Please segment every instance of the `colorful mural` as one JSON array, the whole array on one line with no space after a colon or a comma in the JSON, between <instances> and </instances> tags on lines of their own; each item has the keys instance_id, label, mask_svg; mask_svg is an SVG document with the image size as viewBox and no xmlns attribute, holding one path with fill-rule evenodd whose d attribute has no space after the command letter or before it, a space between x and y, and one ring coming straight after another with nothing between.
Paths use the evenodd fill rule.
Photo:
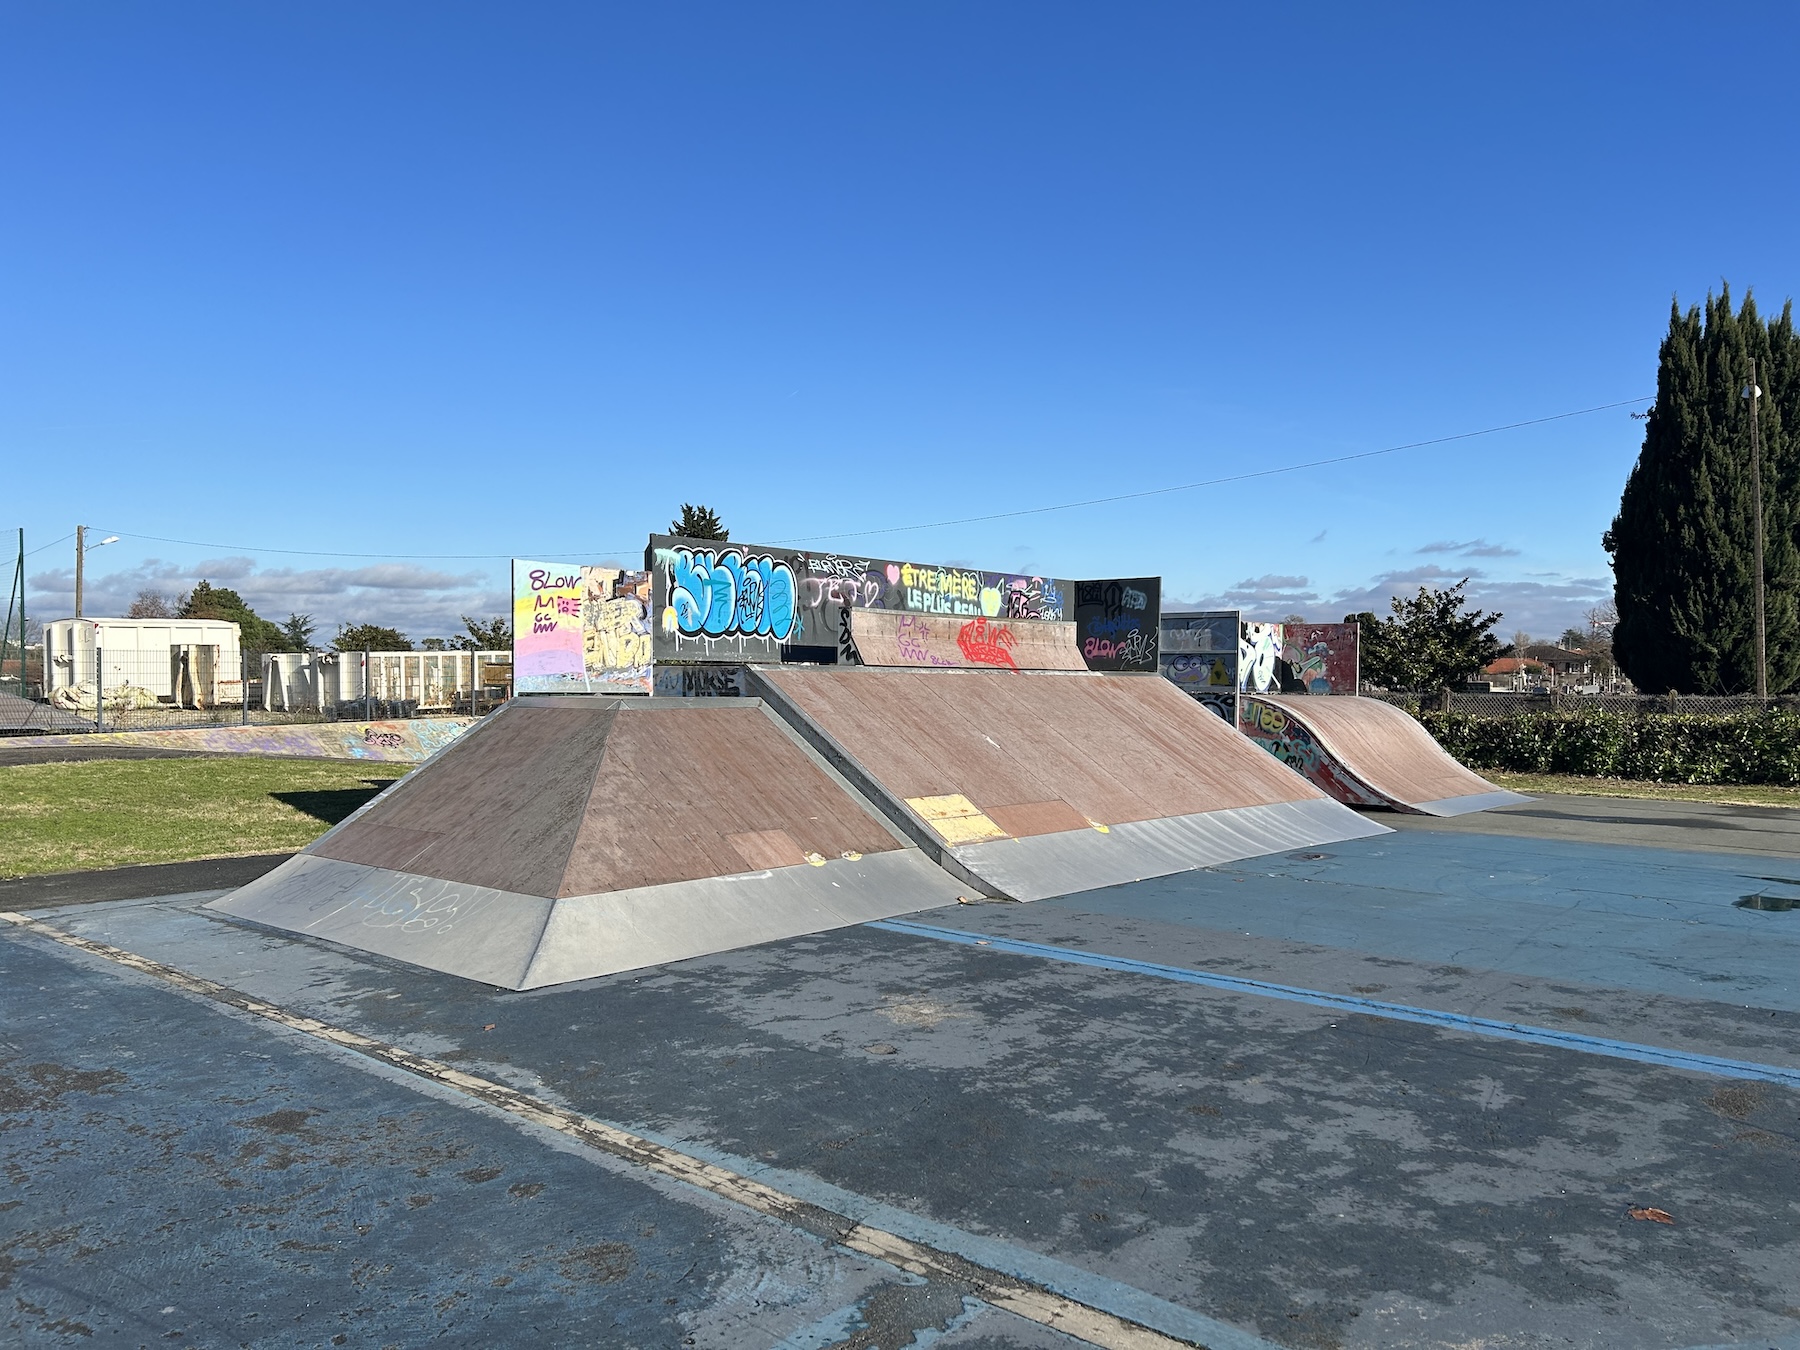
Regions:
<instances>
[{"instance_id":1,"label":"colorful mural","mask_svg":"<svg viewBox=\"0 0 1800 1350\"><path fill-rule=\"evenodd\" d=\"M1354 624L1271 623L1246 621L1242 624L1239 652L1240 688L1247 693L1357 694L1358 690L1358 627Z\"/></svg>"},{"instance_id":2,"label":"colorful mural","mask_svg":"<svg viewBox=\"0 0 1800 1350\"><path fill-rule=\"evenodd\" d=\"M1237 610L1161 614L1158 671L1183 691L1235 727L1238 722L1238 664L1241 621Z\"/></svg>"},{"instance_id":3,"label":"colorful mural","mask_svg":"<svg viewBox=\"0 0 1800 1350\"><path fill-rule=\"evenodd\" d=\"M517 693L649 693L651 673L650 579L647 573L606 567L513 560L513 611L515 686Z\"/></svg>"},{"instance_id":4,"label":"colorful mural","mask_svg":"<svg viewBox=\"0 0 1800 1350\"><path fill-rule=\"evenodd\" d=\"M1282 625L1283 690L1315 694L1357 694L1359 686L1359 629L1355 623L1286 623Z\"/></svg>"},{"instance_id":5,"label":"colorful mural","mask_svg":"<svg viewBox=\"0 0 1800 1350\"><path fill-rule=\"evenodd\" d=\"M651 578L652 652L657 662L852 662L857 658L848 616L854 610L883 610L971 619L1023 619L1064 621L1072 609L1073 582L1051 578L758 545L735 545L654 534L646 551L646 568Z\"/></svg>"},{"instance_id":6,"label":"colorful mural","mask_svg":"<svg viewBox=\"0 0 1800 1350\"><path fill-rule=\"evenodd\" d=\"M1386 805L1386 801L1358 779L1318 743L1310 731L1275 705L1247 693L1242 700L1240 729L1254 741L1328 795L1348 805L1371 807Z\"/></svg>"},{"instance_id":7,"label":"colorful mural","mask_svg":"<svg viewBox=\"0 0 1800 1350\"><path fill-rule=\"evenodd\" d=\"M356 721L286 724L227 725L151 731L110 732L11 738L5 743L12 748L123 746L145 749L195 751L216 755L355 759L416 764L445 746L475 723L471 717L445 717L368 722Z\"/></svg>"}]
</instances>

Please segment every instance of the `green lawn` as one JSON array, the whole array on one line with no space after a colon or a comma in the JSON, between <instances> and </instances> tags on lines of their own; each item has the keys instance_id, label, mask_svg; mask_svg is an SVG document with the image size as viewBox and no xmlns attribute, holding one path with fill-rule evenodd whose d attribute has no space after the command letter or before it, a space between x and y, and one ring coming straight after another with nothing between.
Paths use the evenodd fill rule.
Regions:
<instances>
[{"instance_id":1,"label":"green lawn","mask_svg":"<svg viewBox=\"0 0 1800 1350\"><path fill-rule=\"evenodd\" d=\"M391 763L235 757L92 761L0 767L0 877L298 850L406 772L409 766Z\"/></svg>"},{"instance_id":2,"label":"green lawn","mask_svg":"<svg viewBox=\"0 0 1800 1350\"><path fill-rule=\"evenodd\" d=\"M1800 807L1800 787L1727 785L1693 785L1541 774L1516 774L1480 771L1487 778L1500 786L1528 794L1567 794L1658 799L1744 805Z\"/></svg>"}]
</instances>

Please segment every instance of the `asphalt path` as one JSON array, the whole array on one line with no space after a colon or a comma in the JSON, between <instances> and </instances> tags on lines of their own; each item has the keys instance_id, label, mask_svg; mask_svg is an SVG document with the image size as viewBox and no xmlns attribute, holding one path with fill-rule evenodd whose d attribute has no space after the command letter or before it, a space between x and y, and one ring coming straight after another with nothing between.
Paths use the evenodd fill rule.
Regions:
<instances>
[{"instance_id":1,"label":"asphalt path","mask_svg":"<svg viewBox=\"0 0 1800 1350\"><path fill-rule=\"evenodd\" d=\"M1681 1070L1592 1047L1631 1046L1800 1071L1800 910L1743 908L1744 895L1800 895L1800 835L1786 817L1667 804L1567 799L1450 823L1393 819L1399 834L1028 905L978 904L912 916L920 932L865 926L531 994L511 994L210 917L201 894L41 904L49 929L117 949L96 955L9 924L0 948L0 1244L0 1327L22 1344L381 1344L1025 1347L1078 1342L983 1300L980 1274L1017 1279L1123 1325L1213 1346L1800 1346L1800 1091L1729 1069ZM818 1227L730 1199L744 1180L965 1262L967 1277L912 1273ZM708 1166L716 1182L688 1184L502 1110L458 1073ZM1528 1040L1357 1010L1382 1004L1544 1031ZM216 996L123 959L126 952L215 983ZM1314 1003L1257 991L1259 983L1313 993ZM331 1041L332 1028L368 1038L364 1052Z\"/></svg>"}]
</instances>

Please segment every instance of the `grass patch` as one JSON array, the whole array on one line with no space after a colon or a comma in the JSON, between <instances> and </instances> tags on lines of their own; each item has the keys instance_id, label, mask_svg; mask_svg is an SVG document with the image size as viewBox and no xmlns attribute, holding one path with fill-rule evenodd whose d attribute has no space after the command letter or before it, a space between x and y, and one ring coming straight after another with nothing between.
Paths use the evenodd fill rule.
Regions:
<instances>
[{"instance_id":1,"label":"grass patch","mask_svg":"<svg viewBox=\"0 0 1800 1350\"><path fill-rule=\"evenodd\" d=\"M230 756L13 765L0 767L0 872L4 877L298 850L409 770L407 765L361 761L326 761Z\"/></svg>"},{"instance_id":2,"label":"grass patch","mask_svg":"<svg viewBox=\"0 0 1800 1350\"><path fill-rule=\"evenodd\" d=\"M1748 785L1700 785L1567 775L1509 773L1481 770L1482 775L1500 786L1528 794L1569 794L1762 806L1800 807L1800 787Z\"/></svg>"}]
</instances>

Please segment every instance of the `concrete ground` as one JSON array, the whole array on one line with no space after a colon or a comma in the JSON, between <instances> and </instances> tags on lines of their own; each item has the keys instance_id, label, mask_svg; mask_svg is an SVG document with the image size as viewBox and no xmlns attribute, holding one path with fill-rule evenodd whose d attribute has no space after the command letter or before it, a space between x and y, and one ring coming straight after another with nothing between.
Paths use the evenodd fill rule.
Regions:
<instances>
[{"instance_id":1,"label":"concrete ground","mask_svg":"<svg viewBox=\"0 0 1800 1350\"><path fill-rule=\"evenodd\" d=\"M1114 1345L1800 1347L1800 906L1800 812L1565 797L1455 821L1385 816L1397 834L1026 905L966 905L532 994L510 994L213 918L199 908L215 890L111 900L117 881L67 879L0 897L37 920L0 929L0 1345L955 1347ZM174 869L138 881L143 892L224 880Z\"/></svg>"}]
</instances>

